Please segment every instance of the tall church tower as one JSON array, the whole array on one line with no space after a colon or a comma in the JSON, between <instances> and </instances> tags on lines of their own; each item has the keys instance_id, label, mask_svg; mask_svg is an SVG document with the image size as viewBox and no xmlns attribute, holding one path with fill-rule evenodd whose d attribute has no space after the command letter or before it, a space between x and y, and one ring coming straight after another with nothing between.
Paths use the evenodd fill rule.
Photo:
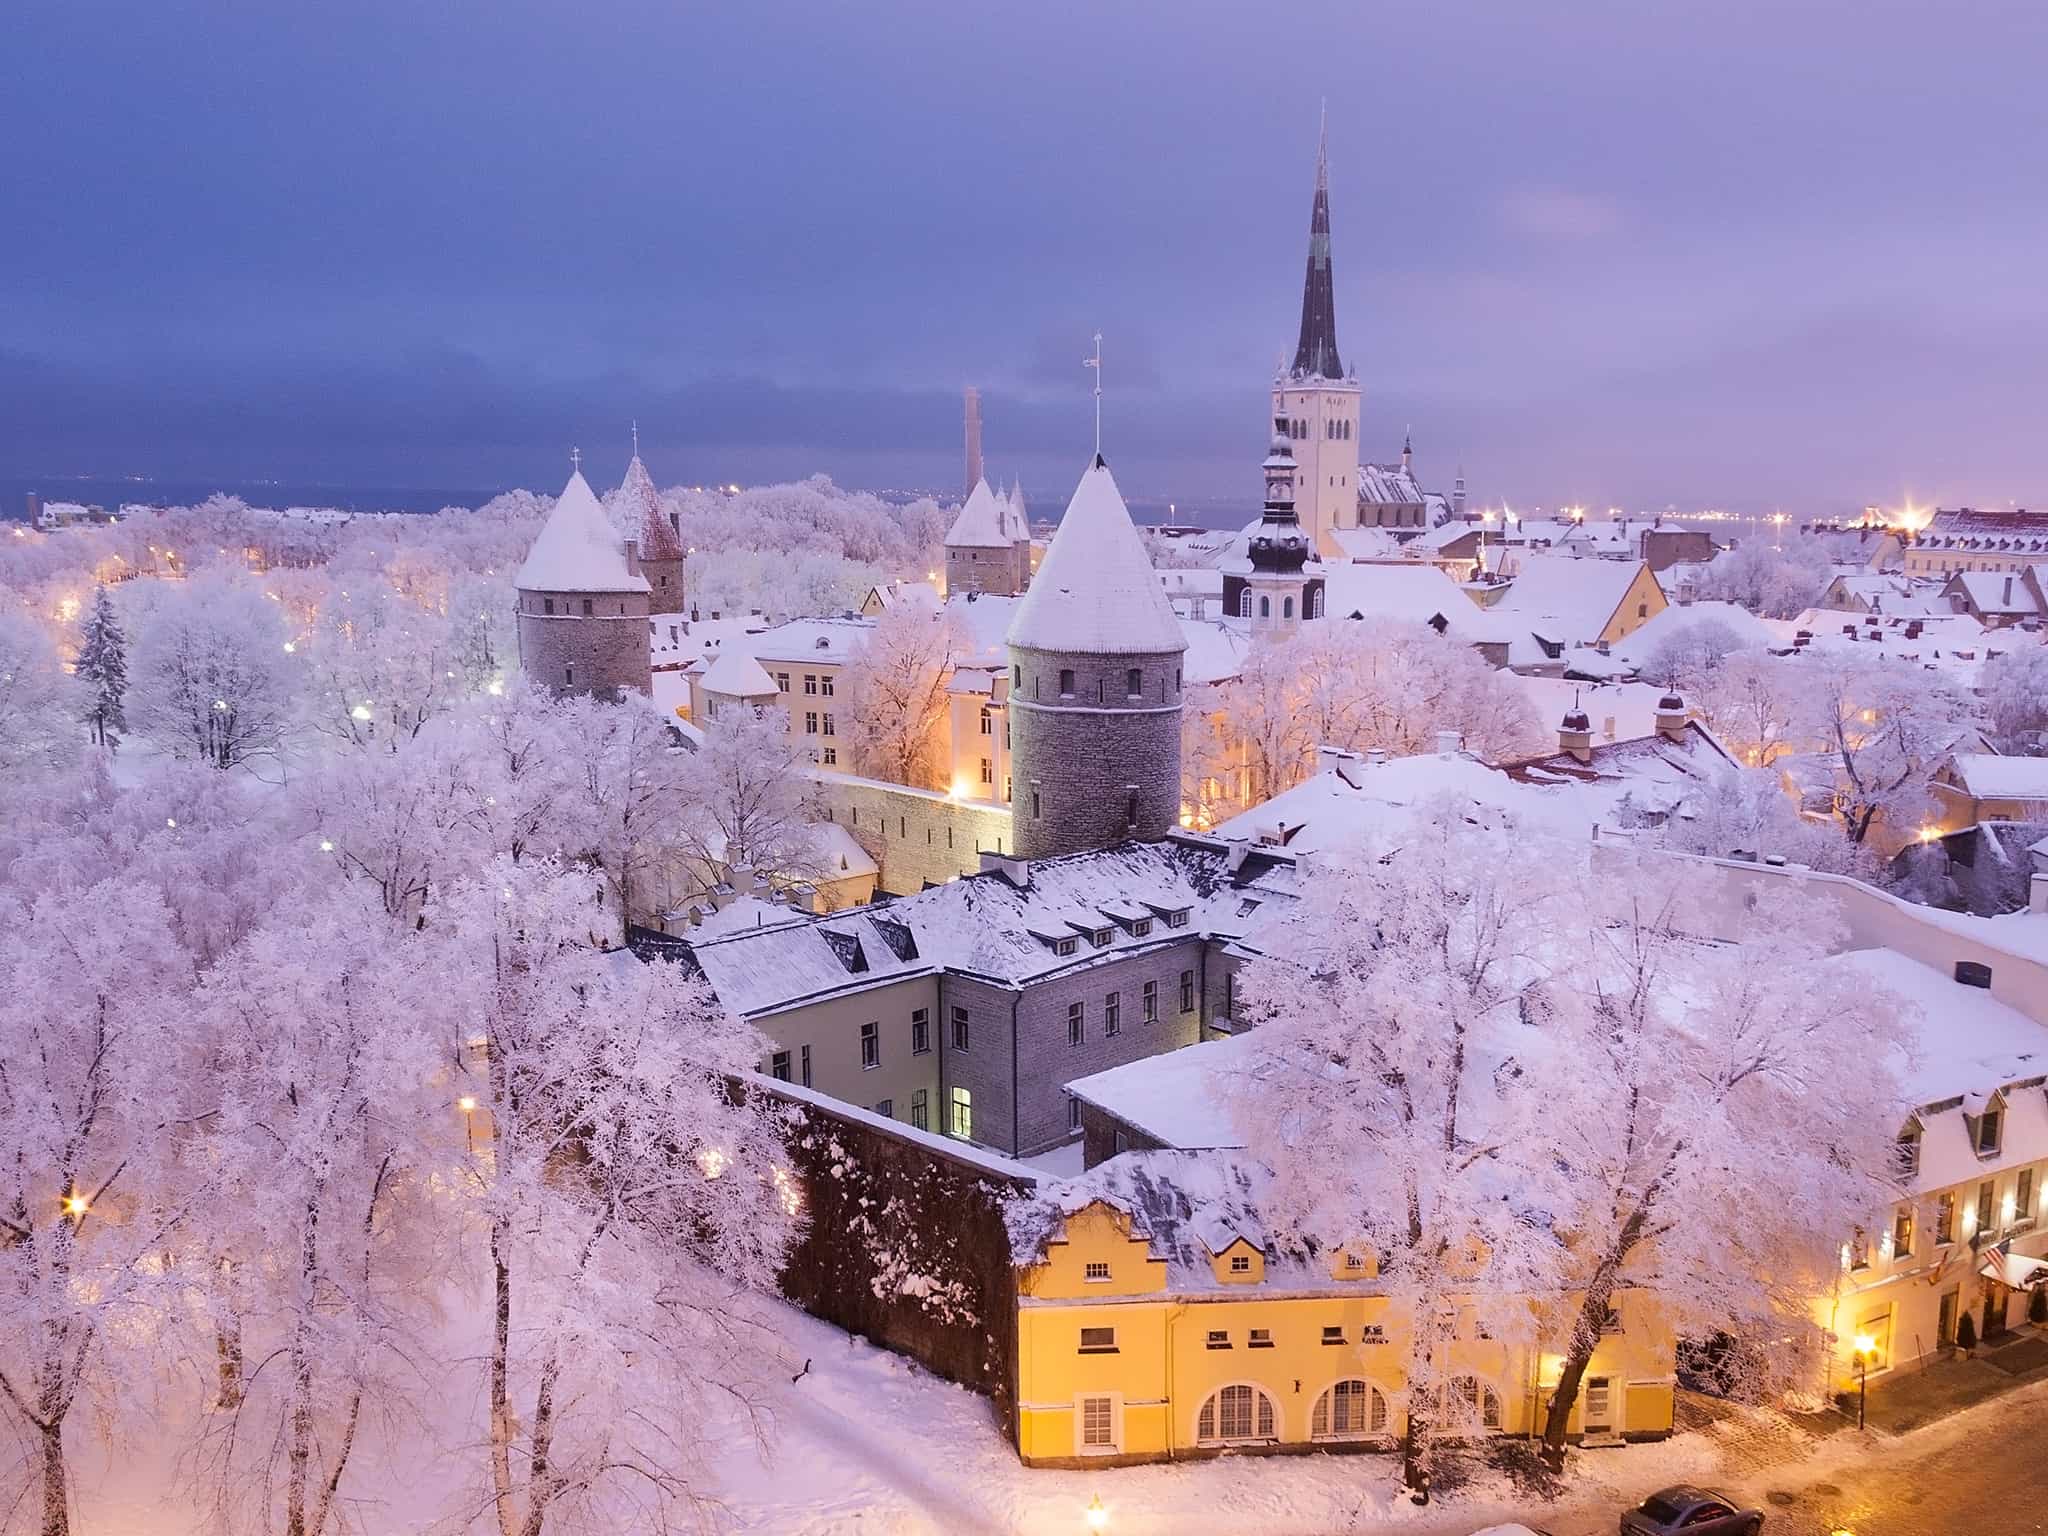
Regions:
<instances>
[{"instance_id":1,"label":"tall church tower","mask_svg":"<svg viewBox=\"0 0 2048 1536\"><path fill-rule=\"evenodd\" d=\"M1019 857L1038 858L1163 837L1179 821L1182 662L1187 643L1109 470L1099 452L1085 471L1026 594L1019 600L1006 637L1012 669L1010 692L1014 840Z\"/></svg>"},{"instance_id":2,"label":"tall church tower","mask_svg":"<svg viewBox=\"0 0 2048 1536\"><path fill-rule=\"evenodd\" d=\"M1295 507L1317 554L1340 559L1344 554L1331 533L1357 525L1359 388L1355 375L1345 373L1336 342L1327 179L1327 119L1319 143L1299 338L1292 367L1275 377L1271 415L1290 439L1297 466Z\"/></svg>"}]
</instances>

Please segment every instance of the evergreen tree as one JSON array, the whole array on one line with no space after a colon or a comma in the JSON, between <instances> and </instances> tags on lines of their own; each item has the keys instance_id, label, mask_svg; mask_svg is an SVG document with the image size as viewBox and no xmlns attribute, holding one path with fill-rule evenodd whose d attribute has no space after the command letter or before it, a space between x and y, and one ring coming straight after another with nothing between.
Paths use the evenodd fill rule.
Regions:
<instances>
[{"instance_id":1,"label":"evergreen tree","mask_svg":"<svg viewBox=\"0 0 2048 1536\"><path fill-rule=\"evenodd\" d=\"M124 633L119 625L105 585L98 587L90 614L85 623L74 674L86 685L85 717L97 745L114 747L127 727L123 711L123 700L127 686Z\"/></svg>"}]
</instances>

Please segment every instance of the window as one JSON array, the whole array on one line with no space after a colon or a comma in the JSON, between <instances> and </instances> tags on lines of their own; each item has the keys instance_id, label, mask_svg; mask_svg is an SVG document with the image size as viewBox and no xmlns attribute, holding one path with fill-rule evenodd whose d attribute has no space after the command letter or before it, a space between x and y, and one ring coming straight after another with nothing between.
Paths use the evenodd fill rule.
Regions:
<instances>
[{"instance_id":1,"label":"window","mask_svg":"<svg viewBox=\"0 0 2048 1536\"><path fill-rule=\"evenodd\" d=\"M775 676L778 691L785 694L790 693L790 674L777 672Z\"/></svg>"},{"instance_id":2,"label":"window","mask_svg":"<svg viewBox=\"0 0 2048 1536\"><path fill-rule=\"evenodd\" d=\"M1021 664L1013 665L1013 688L1021 688Z\"/></svg>"},{"instance_id":3,"label":"window","mask_svg":"<svg viewBox=\"0 0 2048 1536\"><path fill-rule=\"evenodd\" d=\"M1959 1311L1960 1287L1948 1289L1940 1298L1937 1325L1937 1344L1941 1346L1954 1345Z\"/></svg>"},{"instance_id":4,"label":"window","mask_svg":"<svg viewBox=\"0 0 2048 1536\"><path fill-rule=\"evenodd\" d=\"M1270 597L1266 595L1261 595L1258 600L1258 616L1262 618L1270 617L1271 613Z\"/></svg>"},{"instance_id":5,"label":"window","mask_svg":"<svg viewBox=\"0 0 2048 1536\"><path fill-rule=\"evenodd\" d=\"M979 760L980 782L986 785L993 785L993 765L991 759L984 757Z\"/></svg>"},{"instance_id":6,"label":"window","mask_svg":"<svg viewBox=\"0 0 2048 1536\"><path fill-rule=\"evenodd\" d=\"M2020 1170L2017 1176L2015 1195L2015 1223L2019 1225L2030 1225L2034 1216L2034 1178L2032 1168Z\"/></svg>"},{"instance_id":7,"label":"window","mask_svg":"<svg viewBox=\"0 0 2048 1536\"><path fill-rule=\"evenodd\" d=\"M1053 944L1054 952L1059 955L1071 955L1076 952L1078 940L1073 937L1066 937L1055 940Z\"/></svg>"},{"instance_id":8,"label":"window","mask_svg":"<svg viewBox=\"0 0 2048 1536\"><path fill-rule=\"evenodd\" d=\"M1137 698L1142 697L1142 670L1137 668L1131 668L1126 670L1126 695L1131 698Z\"/></svg>"},{"instance_id":9,"label":"window","mask_svg":"<svg viewBox=\"0 0 2048 1536\"><path fill-rule=\"evenodd\" d=\"M966 1052L969 1048L969 1020L968 1011L965 1007L955 1006L952 1010L953 1048L957 1051Z\"/></svg>"},{"instance_id":10,"label":"window","mask_svg":"<svg viewBox=\"0 0 2048 1536\"><path fill-rule=\"evenodd\" d=\"M1068 1115L1067 1113L1068 1128L1070 1132L1080 1131L1082 1127L1082 1112L1081 1101L1073 1095L1066 1095Z\"/></svg>"},{"instance_id":11,"label":"window","mask_svg":"<svg viewBox=\"0 0 2048 1536\"><path fill-rule=\"evenodd\" d=\"M893 1119L893 1099L883 1099L875 1104L874 1111L879 1116Z\"/></svg>"},{"instance_id":12,"label":"window","mask_svg":"<svg viewBox=\"0 0 2048 1536\"><path fill-rule=\"evenodd\" d=\"M551 598L543 598L543 611L545 615L550 616L554 615L554 600Z\"/></svg>"},{"instance_id":13,"label":"window","mask_svg":"<svg viewBox=\"0 0 2048 1536\"><path fill-rule=\"evenodd\" d=\"M1225 971L1223 978L1223 1015L1234 1019L1236 1014L1235 1001L1234 972Z\"/></svg>"},{"instance_id":14,"label":"window","mask_svg":"<svg viewBox=\"0 0 2048 1536\"><path fill-rule=\"evenodd\" d=\"M829 675L820 675L819 682L819 692L821 696L829 697L834 695L834 678Z\"/></svg>"},{"instance_id":15,"label":"window","mask_svg":"<svg viewBox=\"0 0 2048 1536\"><path fill-rule=\"evenodd\" d=\"M1639 619L1647 618L1648 614L1647 601L1638 603L1638 613L1637 615Z\"/></svg>"},{"instance_id":16,"label":"window","mask_svg":"<svg viewBox=\"0 0 2048 1536\"><path fill-rule=\"evenodd\" d=\"M1377 1345L1386 1343L1385 1325L1377 1323L1371 1323L1363 1326L1361 1336L1361 1343L1367 1345Z\"/></svg>"},{"instance_id":17,"label":"window","mask_svg":"<svg viewBox=\"0 0 2048 1536\"><path fill-rule=\"evenodd\" d=\"M1343 1328L1339 1325L1324 1325L1321 1331L1321 1343L1327 1346L1340 1346L1346 1343L1346 1339Z\"/></svg>"},{"instance_id":18,"label":"window","mask_svg":"<svg viewBox=\"0 0 2048 1536\"><path fill-rule=\"evenodd\" d=\"M1915 1228L1914 1212L1910 1206L1900 1207L1895 1216L1893 1239L1893 1256L1895 1260L1902 1260L1910 1257L1913 1251Z\"/></svg>"},{"instance_id":19,"label":"window","mask_svg":"<svg viewBox=\"0 0 2048 1536\"><path fill-rule=\"evenodd\" d=\"M565 685L569 685L573 686L574 680L574 673L573 664L565 664Z\"/></svg>"},{"instance_id":20,"label":"window","mask_svg":"<svg viewBox=\"0 0 2048 1536\"><path fill-rule=\"evenodd\" d=\"M1114 1327L1082 1327L1080 1331L1079 1353L1113 1353L1117 1350Z\"/></svg>"},{"instance_id":21,"label":"window","mask_svg":"<svg viewBox=\"0 0 2048 1536\"><path fill-rule=\"evenodd\" d=\"M1936 1200L1936 1224L1934 1238L1937 1244L1948 1244L1954 1242L1955 1208L1955 1198L1953 1192L1944 1192Z\"/></svg>"},{"instance_id":22,"label":"window","mask_svg":"<svg viewBox=\"0 0 2048 1536\"><path fill-rule=\"evenodd\" d=\"M833 766L838 763L837 748L833 746L827 746L822 749L822 763L827 766Z\"/></svg>"},{"instance_id":23,"label":"window","mask_svg":"<svg viewBox=\"0 0 2048 1536\"><path fill-rule=\"evenodd\" d=\"M993 734L993 716L991 710L985 706L979 712L980 732L984 736Z\"/></svg>"},{"instance_id":24,"label":"window","mask_svg":"<svg viewBox=\"0 0 2048 1536\"><path fill-rule=\"evenodd\" d=\"M930 1034L928 1010L921 1008L913 1010L911 1017L911 1053L915 1055L928 1053L930 1049Z\"/></svg>"},{"instance_id":25,"label":"window","mask_svg":"<svg viewBox=\"0 0 2048 1536\"><path fill-rule=\"evenodd\" d=\"M1107 994L1104 1004L1104 1037L1114 1037L1120 1033L1120 993L1114 991Z\"/></svg>"},{"instance_id":26,"label":"window","mask_svg":"<svg viewBox=\"0 0 2048 1536\"><path fill-rule=\"evenodd\" d=\"M804 1087L812 1086L812 1047L807 1044L802 1046L800 1050L801 1082Z\"/></svg>"},{"instance_id":27,"label":"window","mask_svg":"<svg viewBox=\"0 0 2048 1536\"><path fill-rule=\"evenodd\" d=\"M1363 1270L1365 1266L1363 1256L1355 1250L1347 1250L1343 1256L1343 1267L1347 1270Z\"/></svg>"},{"instance_id":28,"label":"window","mask_svg":"<svg viewBox=\"0 0 2048 1536\"><path fill-rule=\"evenodd\" d=\"M1034 819L1038 819L1041 815L1041 798L1039 786L1035 783L1031 786L1031 814Z\"/></svg>"},{"instance_id":29,"label":"window","mask_svg":"<svg viewBox=\"0 0 2048 1536\"><path fill-rule=\"evenodd\" d=\"M1129 1150L1129 1140L1126 1131L1120 1127L1116 1127L1112 1133L1112 1143L1113 1153L1120 1154Z\"/></svg>"},{"instance_id":30,"label":"window","mask_svg":"<svg viewBox=\"0 0 2048 1536\"><path fill-rule=\"evenodd\" d=\"M1155 1022L1158 1017L1158 985L1156 981L1148 981L1143 984L1141 997L1142 1003L1142 1017L1145 1022Z\"/></svg>"},{"instance_id":31,"label":"window","mask_svg":"<svg viewBox=\"0 0 2048 1536\"><path fill-rule=\"evenodd\" d=\"M1285 595L1282 600L1282 617L1290 619L1294 617L1294 598L1290 595Z\"/></svg>"},{"instance_id":32,"label":"window","mask_svg":"<svg viewBox=\"0 0 2048 1536\"><path fill-rule=\"evenodd\" d=\"M1274 1345L1270 1330L1265 1328L1254 1328L1249 1331L1248 1348L1272 1348Z\"/></svg>"},{"instance_id":33,"label":"window","mask_svg":"<svg viewBox=\"0 0 2048 1536\"><path fill-rule=\"evenodd\" d=\"M1126 822L1128 828L1136 828L1139 823L1139 795L1136 787L1127 787Z\"/></svg>"},{"instance_id":34,"label":"window","mask_svg":"<svg viewBox=\"0 0 2048 1536\"><path fill-rule=\"evenodd\" d=\"M1624 1332L1622 1314L1617 1306L1609 1306L1606 1310L1603 1318L1601 1331L1603 1335L1618 1335ZM1477 1337L1486 1338L1491 1336L1485 1324L1475 1319L1475 1332Z\"/></svg>"},{"instance_id":35,"label":"window","mask_svg":"<svg viewBox=\"0 0 2048 1536\"><path fill-rule=\"evenodd\" d=\"M1854 1229L1849 1246L1849 1266L1852 1270L1867 1268L1869 1263L1869 1246L1867 1236L1863 1229L1859 1227Z\"/></svg>"},{"instance_id":36,"label":"window","mask_svg":"<svg viewBox=\"0 0 2048 1536\"><path fill-rule=\"evenodd\" d=\"M791 1080L791 1053L785 1050L773 1053L771 1060L771 1074L776 1080L786 1082Z\"/></svg>"},{"instance_id":37,"label":"window","mask_svg":"<svg viewBox=\"0 0 2048 1536\"><path fill-rule=\"evenodd\" d=\"M955 1086L950 1091L951 1122L950 1133L958 1138L971 1139L973 1131L971 1092L963 1087Z\"/></svg>"},{"instance_id":38,"label":"window","mask_svg":"<svg viewBox=\"0 0 2048 1536\"><path fill-rule=\"evenodd\" d=\"M2002 1125L2002 1111L1988 1106L1979 1118L1978 1127L1977 1150L1980 1157L1996 1155L1999 1150Z\"/></svg>"},{"instance_id":39,"label":"window","mask_svg":"<svg viewBox=\"0 0 2048 1536\"><path fill-rule=\"evenodd\" d=\"M1367 1381L1354 1378L1336 1382L1317 1399L1313 1410L1311 1430L1312 1438L1356 1438L1386 1433L1388 1418L1387 1399Z\"/></svg>"},{"instance_id":40,"label":"window","mask_svg":"<svg viewBox=\"0 0 2048 1536\"><path fill-rule=\"evenodd\" d=\"M1445 1387L1443 1409L1445 1422L1450 1427L1466 1430L1497 1430L1501 1428L1501 1410L1499 1397L1492 1388L1473 1376L1454 1377Z\"/></svg>"},{"instance_id":41,"label":"window","mask_svg":"<svg viewBox=\"0 0 2048 1536\"><path fill-rule=\"evenodd\" d=\"M910 1122L913 1127L920 1130L928 1130L928 1090L919 1087L912 1092Z\"/></svg>"},{"instance_id":42,"label":"window","mask_svg":"<svg viewBox=\"0 0 2048 1536\"><path fill-rule=\"evenodd\" d=\"M1229 1271L1234 1275L1244 1274L1248 1275L1252 1270L1251 1258L1245 1254L1235 1254L1230 1257L1229 1264Z\"/></svg>"},{"instance_id":43,"label":"window","mask_svg":"<svg viewBox=\"0 0 2048 1536\"><path fill-rule=\"evenodd\" d=\"M1166 925L1170 928L1181 928L1186 926L1188 921L1188 911L1184 909L1177 909L1166 914Z\"/></svg>"},{"instance_id":44,"label":"window","mask_svg":"<svg viewBox=\"0 0 2048 1536\"><path fill-rule=\"evenodd\" d=\"M1096 684L1096 703L1101 704L1106 702L1106 679L1098 677Z\"/></svg>"},{"instance_id":45,"label":"window","mask_svg":"<svg viewBox=\"0 0 2048 1536\"><path fill-rule=\"evenodd\" d=\"M581 610L582 616L593 616L594 611L593 604L593 599L585 597L581 601Z\"/></svg>"},{"instance_id":46,"label":"window","mask_svg":"<svg viewBox=\"0 0 2048 1536\"><path fill-rule=\"evenodd\" d=\"M1196 1438L1203 1445L1276 1439L1276 1414L1272 1397L1252 1385L1240 1383L1221 1388L1204 1401L1198 1414Z\"/></svg>"},{"instance_id":47,"label":"window","mask_svg":"<svg viewBox=\"0 0 2048 1536\"><path fill-rule=\"evenodd\" d=\"M1077 1001L1069 1005L1067 1012L1067 1035L1069 1047L1078 1047L1083 1043L1085 1003Z\"/></svg>"},{"instance_id":48,"label":"window","mask_svg":"<svg viewBox=\"0 0 2048 1536\"><path fill-rule=\"evenodd\" d=\"M860 1032L860 1059L863 1070L876 1069L880 1065L878 1023L870 1022L862 1025Z\"/></svg>"},{"instance_id":49,"label":"window","mask_svg":"<svg viewBox=\"0 0 2048 1536\"><path fill-rule=\"evenodd\" d=\"M1081 1443L1083 1451L1115 1451L1113 1401L1109 1396L1084 1397L1081 1402Z\"/></svg>"},{"instance_id":50,"label":"window","mask_svg":"<svg viewBox=\"0 0 2048 1536\"><path fill-rule=\"evenodd\" d=\"M1253 594L1248 588L1240 593L1239 616L1245 618L1252 618L1253 608Z\"/></svg>"},{"instance_id":51,"label":"window","mask_svg":"<svg viewBox=\"0 0 2048 1536\"><path fill-rule=\"evenodd\" d=\"M1227 1330L1209 1330L1206 1337L1206 1348L1213 1350L1222 1350L1232 1348Z\"/></svg>"},{"instance_id":52,"label":"window","mask_svg":"<svg viewBox=\"0 0 2048 1536\"><path fill-rule=\"evenodd\" d=\"M816 695L818 691L816 674L805 674L804 679L804 694L809 695Z\"/></svg>"},{"instance_id":53,"label":"window","mask_svg":"<svg viewBox=\"0 0 2048 1536\"><path fill-rule=\"evenodd\" d=\"M822 734L826 736L832 736L836 734L835 727L835 717L833 713L827 712L822 715Z\"/></svg>"},{"instance_id":54,"label":"window","mask_svg":"<svg viewBox=\"0 0 2048 1536\"><path fill-rule=\"evenodd\" d=\"M818 724L819 718L816 711L807 711L805 715L805 726L806 734L813 735L818 734Z\"/></svg>"},{"instance_id":55,"label":"window","mask_svg":"<svg viewBox=\"0 0 2048 1536\"><path fill-rule=\"evenodd\" d=\"M1062 697L1072 697L1074 690L1075 675L1073 669L1060 669L1059 674L1059 690Z\"/></svg>"},{"instance_id":56,"label":"window","mask_svg":"<svg viewBox=\"0 0 2048 1536\"><path fill-rule=\"evenodd\" d=\"M1110 943L1113 936L1113 930L1106 928L1090 929L1089 936L1092 946L1098 948L1106 947Z\"/></svg>"},{"instance_id":57,"label":"window","mask_svg":"<svg viewBox=\"0 0 2048 1536\"><path fill-rule=\"evenodd\" d=\"M1979 1186L1976 1214L1976 1226L1980 1232L1988 1232L1993 1224L1994 1199L1995 1189L1993 1182L1987 1181Z\"/></svg>"},{"instance_id":58,"label":"window","mask_svg":"<svg viewBox=\"0 0 2048 1536\"><path fill-rule=\"evenodd\" d=\"M1194 1011L1195 1005L1194 973L1191 969L1180 972L1180 1012L1185 1013Z\"/></svg>"},{"instance_id":59,"label":"window","mask_svg":"<svg viewBox=\"0 0 2048 1536\"><path fill-rule=\"evenodd\" d=\"M1152 925L1152 918L1141 918L1133 921L1129 930L1133 937L1141 938L1149 935Z\"/></svg>"}]
</instances>

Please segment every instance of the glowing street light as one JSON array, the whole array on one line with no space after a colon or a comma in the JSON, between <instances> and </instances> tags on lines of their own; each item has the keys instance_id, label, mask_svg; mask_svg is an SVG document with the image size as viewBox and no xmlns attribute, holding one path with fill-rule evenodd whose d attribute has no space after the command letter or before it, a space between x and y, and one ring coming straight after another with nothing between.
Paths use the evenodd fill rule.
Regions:
<instances>
[{"instance_id":1,"label":"glowing street light","mask_svg":"<svg viewBox=\"0 0 2048 1536\"><path fill-rule=\"evenodd\" d=\"M90 1209L90 1201L85 1197L75 1191L64 1196L61 1203L64 1214L75 1220L82 1218Z\"/></svg>"},{"instance_id":2,"label":"glowing street light","mask_svg":"<svg viewBox=\"0 0 2048 1536\"><path fill-rule=\"evenodd\" d=\"M350 712L352 718L359 722L368 722L372 717L372 711L367 703L361 703L354 706Z\"/></svg>"},{"instance_id":3,"label":"glowing street light","mask_svg":"<svg viewBox=\"0 0 2048 1536\"><path fill-rule=\"evenodd\" d=\"M1108 1524L1108 1512L1098 1492L1091 1500L1085 1511L1085 1519L1088 1529L1092 1531L1106 1531Z\"/></svg>"},{"instance_id":4,"label":"glowing street light","mask_svg":"<svg viewBox=\"0 0 2048 1536\"><path fill-rule=\"evenodd\" d=\"M1854 1340L1854 1348L1859 1370L1859 1412L1858 1419L1859 1431L1865 1427L1867 1403L1867 1377L1869 1365L1876 1352L1877 1346L1876 1341L1869 1333L1859 1333Z\"/></svg>"}]
</instances>

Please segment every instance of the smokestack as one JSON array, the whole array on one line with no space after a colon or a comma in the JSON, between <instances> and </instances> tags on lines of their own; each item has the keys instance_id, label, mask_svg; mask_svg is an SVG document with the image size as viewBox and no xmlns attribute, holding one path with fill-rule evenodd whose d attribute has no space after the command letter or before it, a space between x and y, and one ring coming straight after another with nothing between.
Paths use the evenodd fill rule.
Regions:
<instances>
[{"instance_id":1,"label":"smokestack","mask_svg":"<svg viewBox=\"0 0 2048 1536\"><path fill-rule=\"evenodd\" d=\"M971 491L983 476L981 405L977 387L969 386L964 389L964 414L966 490Z\"/></svg>"},{"instance_id":2,"label":"smokestack","mask_svg":"<svg viewBox=\"0 0 2048 1536\"><path fill-rule=\"evenodd\" d=\"M1657 705L1654 720L1656 732L1661 736L1675 743L1683 744L1686 738L1686 727L1688 719L1688 709L1681 695L1674 691L1661 695Z\"/></svg>"},{"instance_id":3,"label":"smokestack","mask_svg":"<svg viewBox=\"0 0 2048 1536\"><path fill-rule=\"evenodd\" d=\"M1590 719L1577 703L1564 715L1559 731L1559 745L1561 751L1570 755L1582 764L1590 764L1592 760L1592 732Z\"/></svg>"}]
</instances>

